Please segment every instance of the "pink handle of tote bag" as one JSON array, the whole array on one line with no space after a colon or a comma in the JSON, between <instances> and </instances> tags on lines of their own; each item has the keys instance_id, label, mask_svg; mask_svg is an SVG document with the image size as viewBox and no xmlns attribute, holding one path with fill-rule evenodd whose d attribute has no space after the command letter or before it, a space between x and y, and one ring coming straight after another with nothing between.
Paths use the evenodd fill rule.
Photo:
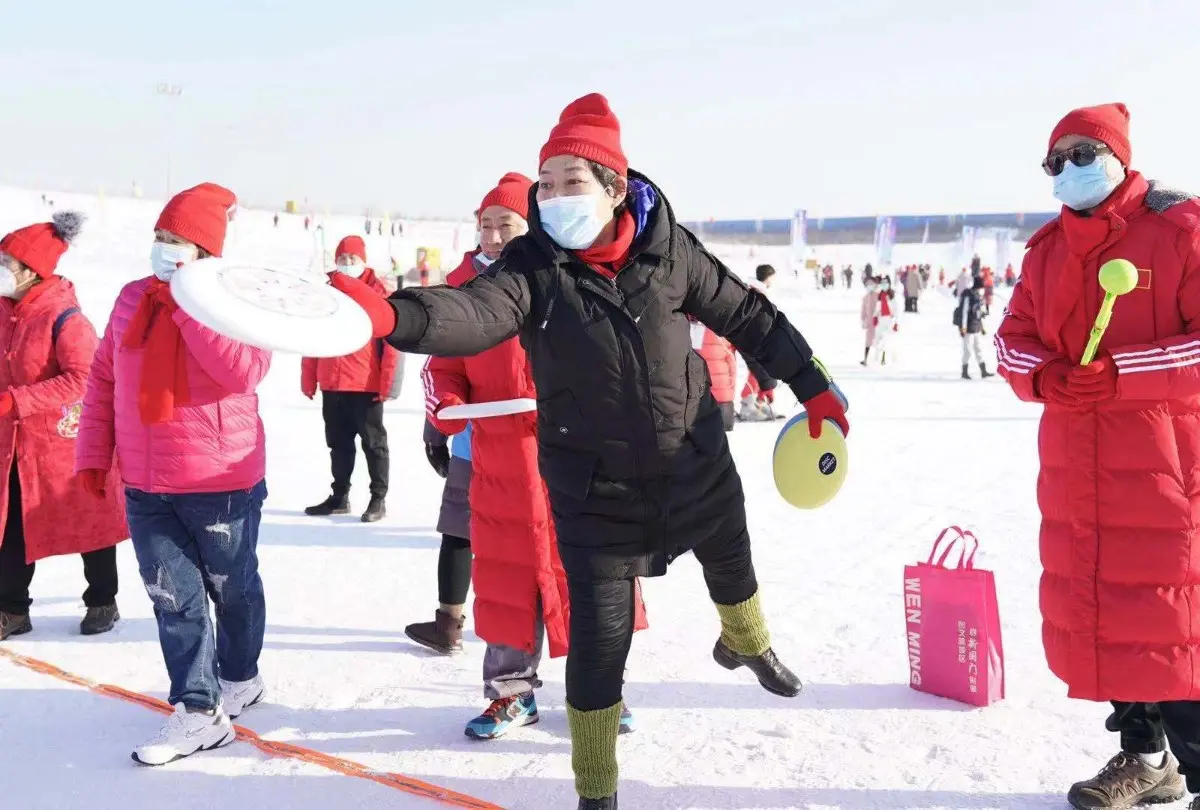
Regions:
<instances>
[{"instance_id":1,"label":"pink handle of tote bag","mask_svg":"<svg viewBox=\"0 0 1200 810\"><path fill-rule=\"evenodd\" d=\"M959 560L955 568L961 570L968 570L973 569L974 560L979 546L979 541L973 533L956 526L951 526L941 532L934 544L926 564L944 568L948 559L959 540L963 541ZM950 532L956 533L946 545L940 556L935 563L939 547ZM973 541L974 544L968 556L967 549L967 540Z\"/></svg>"}]
</instances>

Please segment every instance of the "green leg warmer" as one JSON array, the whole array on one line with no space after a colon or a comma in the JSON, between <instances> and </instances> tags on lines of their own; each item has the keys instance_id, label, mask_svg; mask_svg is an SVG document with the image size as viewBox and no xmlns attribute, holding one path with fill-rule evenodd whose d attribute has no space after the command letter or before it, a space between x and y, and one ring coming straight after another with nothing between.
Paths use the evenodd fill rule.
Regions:
<instances>
[{"instance_id":1,"label":"green leg warmer","mask_svg":"<svg viewBox=\"0 0 1200 810\"><path fill-rule=\"evenodd\" d=\"M758 656L770 648L770 637L762 611L758 591L750 599L734 605L716 605L722 627L721 640L732 652L746 656Z\"/></svg>"},{"instance_id":2,"label":"green leg warmer","mask_svg":"<svg viewBox=\"0 0 1200 810\"><path fill-rule=\"evenodd\" d=\"M572 744L572 762L577 792L580 797L598 799L610 797L617 792L618 778L618 767L616 757L616 746L619 730L622 702L607 708L591 711L579 711L567 704L567 712Z\"/></svg>"}]
</instances>

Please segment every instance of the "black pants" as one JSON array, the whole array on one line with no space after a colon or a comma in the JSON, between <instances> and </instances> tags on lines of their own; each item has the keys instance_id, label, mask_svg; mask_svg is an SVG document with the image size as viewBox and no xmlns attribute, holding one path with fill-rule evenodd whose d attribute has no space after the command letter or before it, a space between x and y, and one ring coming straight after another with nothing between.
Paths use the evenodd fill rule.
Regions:
<instances>
[{"instance_id":1,"label":"black pants","mask_svg":"<svg viewBox=\"0 0 1200 810\"><path fill-rule=\"evenodd\" d=\"M566 690L568 703L578 710L590 711L608 708L621 700L625 668L633 633L635 584L633 579L597 580L568 575L568 585L571 605L570 624L570 647L566 664ZM737 538L722 542L710 538L695 548L693 552L702 567L712 602L723 605L734 605L748 600L759 590L751 558L749 534L743 531Z\"/></svg>"},{"instance_id":2,"label":"black pants","mask_svg":"<svg viewBox=\"0 0 1200 810\"><path fill-rule=\"evenodd\" d=\"M355 439L360 437L370 479L370 495L381 498L387 495L390 463L386 429L383 422L383 403L377 401L377 395L370 392L333 392L323 392L322 408L327 444L330 450L333 482L332 489L334 495L341 496L348 494L356 456Z\"/></svg>"},{"instance_id":3,"label":"black pants","mask_svg":"<svg viewBox=\"0 0 1200 810\"><path fill-rule=\"evenodd\" d=\"M465 604L471 580L472 553L469 539L443 534L438 563L438 581L439 603L446 605L461 605Z\"/></svg>"},{"instance_id":4,"label":"black pants","mask_svg":"<svg viewBox=\"0 0 1200 810\"><path fill-rule=\"evenodd\" d=\"M1107 729L1120 733L1121 750L1134 754L1152 754L1166 750L1168 746L1180 764L1180 770L1187 782L1188 791L1200 794L1200 701L1174 701L1155 703L1130 703L1113 701L1114 712L1106 722Z\"/></svg>"},{"instance_id":5,"label":"black pants","mask_svg":"<svg viewBox=\"0 0 1200 810\"><path fill-rule=\"evenodd\" d=\"M27 614L32 603L29 590L35 571L35 563L27 564L19 478L15 462L10 473L8 514L0 547L0 613ZM83 595L86 607L101 607L114 604L118 588L118 578L116 560L116 548L114 546L82 554L85 579L88 585Z\"/></svg>"}]
</instances>

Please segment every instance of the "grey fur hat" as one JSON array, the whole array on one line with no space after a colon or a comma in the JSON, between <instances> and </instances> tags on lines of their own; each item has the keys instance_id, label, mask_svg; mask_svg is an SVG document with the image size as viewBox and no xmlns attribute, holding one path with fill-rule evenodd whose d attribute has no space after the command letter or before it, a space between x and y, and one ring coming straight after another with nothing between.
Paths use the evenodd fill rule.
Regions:
<instances>
[{"instance_id":1,"label":"grey fur hat","mask_svg":"<svg viewBox=\"0 0 1200 810\"><path fill-rule=\"evenodd\" d=\"M56 212L51 219L53 227L60 239L67 243L71 244L81 231L83 225L87 218L82 212L69 210Z\"/></svg>"}]
</instances>

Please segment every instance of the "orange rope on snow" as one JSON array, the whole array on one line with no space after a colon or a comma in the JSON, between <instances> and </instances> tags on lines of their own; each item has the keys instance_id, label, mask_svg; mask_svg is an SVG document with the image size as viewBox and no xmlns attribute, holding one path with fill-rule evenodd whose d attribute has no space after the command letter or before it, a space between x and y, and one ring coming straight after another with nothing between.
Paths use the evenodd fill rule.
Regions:
<instances>
[{"instance_id":1,"label":"orange rope on snow","mask_svg":"<svg viewBox=\"0 0 1200 810\"><path fill-rule=\"evenodd\" d=\"M235 725L237 739L250 744L266 755L290 759L312 764L343 775L368 780L422 798L438 802L446 806L471 810L504 810L500 806L400 774L377 771L359 763L292 744L263 739L253 730ZM61 669L49 663L0 648L0 656L19 666L95 693L141 706L162 714L170 714L173 710L169 704L152 697L111 685L100 684Z\"/></svg>"}]
</instances>

